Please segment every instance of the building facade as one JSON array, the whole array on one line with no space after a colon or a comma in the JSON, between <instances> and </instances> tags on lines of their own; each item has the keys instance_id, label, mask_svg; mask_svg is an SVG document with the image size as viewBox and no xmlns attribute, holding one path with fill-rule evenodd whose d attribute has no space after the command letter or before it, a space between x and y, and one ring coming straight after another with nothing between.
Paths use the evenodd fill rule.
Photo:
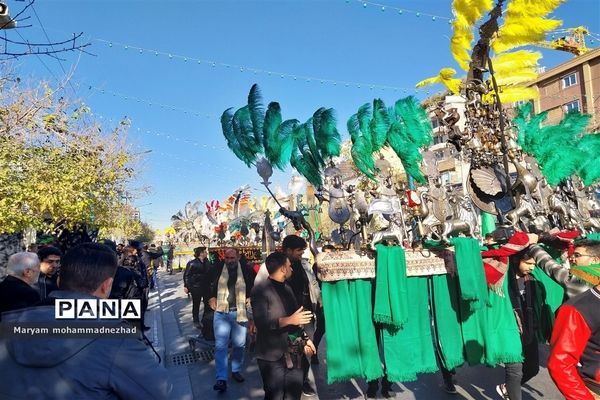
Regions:
<instances>
[{"instance_id":1,"label":"building facade","mask_svg":"<svg viewBox=\"0 0 600 400\"><path fill-rule=\"evenodd\" d=\"M591 114L592 118L588 127L589 132L600 132L600 47L579 56L541 73L529 86L537 88L539 95L538 99L534 100L534 111L538 113L548 111L548 117L545 124L558 124L567 112L574 111ZM455 148L447 142L447 133L443 127L438 115L430 111L430 116L433 128L434 144L428 149L434 153L437 161L437 166L442 182L457 185L464 183L469 167L459 159L459 155ZM464 100L457 96L448 96L444 99L445 109L458 109L462 121L458 124L462 130L464 122ZM509 116L513 115L515 106L520 104L505 104Z\"/></svg>"},{"instance_id":2,"label":"building facade","mask_svg":"<svg viewBox=\"0 0 600 400\"><path fill-rule=\"evenodd\" d=\"M557 124L568 111L576 111L591 114L592 118L589 127L590 132L600 130L600 47L582 55L574 58L542 73L529 86L537 88L540 97L534 101L535 113L548 111L547 124Z\"/></svg>"}]
</instances>

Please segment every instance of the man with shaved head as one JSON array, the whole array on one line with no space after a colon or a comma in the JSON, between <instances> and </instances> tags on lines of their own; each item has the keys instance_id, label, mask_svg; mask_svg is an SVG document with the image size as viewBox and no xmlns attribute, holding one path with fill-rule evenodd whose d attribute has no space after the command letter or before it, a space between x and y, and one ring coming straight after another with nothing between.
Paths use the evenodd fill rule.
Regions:
<instances>
[{"instance_id":1,"label":"man with shaved head","mask_svg":"<svg viewBox=\"0 0 600 400\"><path fill-rule=\"evenodd\" d=\"M209 300L209 305L215 312L213 321L215 340L216 383L213 388L216 392L224 392L227 388L228 366L227 357L229 340L231 340L232 346L231 360L232 368L232 376L234 380L240 383L244 381L241 371L243 365L248 321L251 316L247 314L247 309L250 310L249 304L250 294L254 283L255 273L249 266L240 264L240 255L237 249L227 248L224 252L224 259L214 270L214 274L211 283L211 296Z\"/></svg>"}]
</instances>

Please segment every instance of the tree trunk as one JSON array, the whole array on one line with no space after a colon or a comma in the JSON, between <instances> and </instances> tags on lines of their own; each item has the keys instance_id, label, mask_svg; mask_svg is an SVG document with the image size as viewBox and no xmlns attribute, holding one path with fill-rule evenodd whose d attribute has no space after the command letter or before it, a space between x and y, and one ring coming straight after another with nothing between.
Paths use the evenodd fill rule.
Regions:
<instances>
[{"instance_id":1,"label":"tree trunk","mask_svg":"<svg viewBox=\"0 0 600 400\"><path fill-rule=\"evenodd\" d=\"M22 251L22 234L0 234L0 281L6 276L6 269L7 263L9 256L18 252Z\"/></svg>"}]
</instances>

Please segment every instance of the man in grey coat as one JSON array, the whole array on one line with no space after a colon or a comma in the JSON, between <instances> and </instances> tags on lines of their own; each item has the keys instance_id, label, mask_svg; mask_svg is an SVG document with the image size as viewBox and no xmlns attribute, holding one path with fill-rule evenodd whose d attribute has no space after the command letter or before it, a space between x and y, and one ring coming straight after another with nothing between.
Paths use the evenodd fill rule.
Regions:
<instances>
[{"instance_id":1,"label":"man in grey coat","mask_svg":"<svg viewBox=\"0 0 600 400\"><path fill-rule=\"evenodd\" d=\"M109 336L56 338L45 335L24 337L8 334L4 328L0 343L0 399L51 399L55 400L70 399L168 399L171 389L165 369L160 366L150 350L141 340L135 337L114 337ZM58 285L60 289L51 293L48 303L56 299L108 299L117 265L117 255L107 247L101 244L87 243L75 247L64 255ZM57 325L54 305L49 304L33 308L4 313L2 324L40 324ZM113 324L123 324L116 320Z\"/></svg>"}]
</instances>

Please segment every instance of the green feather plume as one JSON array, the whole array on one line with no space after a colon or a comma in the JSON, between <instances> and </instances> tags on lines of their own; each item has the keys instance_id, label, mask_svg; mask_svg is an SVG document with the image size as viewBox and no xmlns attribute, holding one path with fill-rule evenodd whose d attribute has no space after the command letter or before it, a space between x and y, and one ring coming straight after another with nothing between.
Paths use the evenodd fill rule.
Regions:
<instances>
[{"instance_id":1,"label":"green feather plume","mask_svg":"<svg viewBox=\"0 0 600 400\"><path fill-rule=\"evenodd\" d=\"M317 146L323 158L325 159L339 156L341 151L341 138L337 129L337 125L335 116L335 112L333 108L327 109L323 108L321 109L320 117L319 130L315 130Z\"/></svg>"},{"instance_id":2,"label":"green feather plume","mask_svg":"<svg viewBox=\"0 0 600 400\"><path fill-rule=\"evenodd\" d=\"M303 135L306 141L308 152L306 152L306 155L311 157L315 164L319 167L324 166L324 161L318 149L316 141L314 129L313 118L311 117L302 125L302 129Z\"/></svg>"},{"instance_id":3,"label":"green feather plume","mask_svg":"<svg viewBox=\"0 0 600 400\"><path fill-rule=\"evenodd\" d=\"M229 108L222 113L221 120L222 130L227 143L227 145L240 160L244 160L244 152L241 150L242 146L234 132L233 127L233 108Z\"/></svg>"},{"instance_id":4,"label":"green feather plume","mask_svg":"<svg viewBox=\"0 0 600 400\"><path fill-rule=\"evenodd\" d=\"M386 106L381 99L374 99L373 104L373 117L370 122L369 125L372 141L372 148L373 152L379 151L384 146L386 142L388 131L390 127L390 122Z\"/></svg>"},{"instance_id":5,"label":"green feather plume","mask_svg":"<svg viewBox=\"0 0 600 400\"><path fill-rule=\"evenodd\" d=\"M420 170L420 163L422 160L422 156L419 150L421 147L428 146L432 141L432 127L427 113L414 97L410 96L396 102L393 110L388 111L388 116L393 116L390 120L391 125L388 131L386 143L393 149L400 159L407 174L411 176L420 183L425 183L426 179Z\"/></svg>"},{"instance_id":6,"label":"green feather plume","mask_svg":"<svg viewBox=\"0 0 600 400\"><path fill-rule=\"evenodd\" d=\"M258 85L254 84L251 89L248 96L248 106L250 114L250 118L252 122L252 126L253 132L256 142L261 143L263 142L263 122L265 118L265 113L264 108L262 102L262 97Z\"/></svg>"},{"instance_id":7,"label":"green feather plume","mask_svg":"<svg viewBox=\"0 0 600 400\"><path fill-rule=\"evenodd\" d=\"M293 150L297 145L297 138L295 135L295 129L300 123L297 119L285 120L279 127L278 134L280 140L279 153L278 158L274 160L273 164L282 171L290 161Z\"/></svg>"},{"instance_id":8,"label":"green feather plume","mask_svg":"<svg viewBox=\"0 0 600 400\"><path fill-rule=\"evenodd\" d=\"M360 106L356 115L358 120L360 132L372 143L371 138L369 133L370 129L369 127L372 116L371 105L368 103L366 103Z\"/></svg>"},{"instance_id":9,"label":"green feather plume","mask_svg":"<svg viewBox=\"0 0 600 400\"><path fill-rule=\"evenodd\" d=\"M600 177L600 133L591 133L583 136L576 147L584 154L582 162L577 171L585 186L589 186L596 182Z\"/></svg>"},{"instance_id":10,"label":"green feather plume","mask_svg":"<svg viewBox=\"0 0 600 400\"><path fill-rule=\"evenodd\" d=\"M351 138L353 140L360 136L360 127L358 118L357 114L354 114L348 119L347 124L347 128Z\"/></svg>"},{"instance_id":11,"label":"green feather plume","mask_svg":"<svg viewBox=\"0 0 600 400\"><path fill-rule=\"evenodd\" d=\"M244 106L236 111L233 116L232 125L234 134L236 137L240 145L240 152L241 156L240 159L248 166L250 166L258 154L262 152L262 147L259 141L258 143L254 137L252 123L248 106Z\"/></svg>"},{"instance_id":12,"label":"green feather plume","mask_svg":"<svg viewBox=\"0 0 600 400\"><path fill-rule=\"evenodd\" d=\"M395 112L397 117L401 117L403 123L403 129L406 129L406 136L410 138L410 141L418 147L428 146L432 141L432 128L430 120L425 109L421 106L416 98L412 96L398 100L395 104Z\"/></svg>"},{"instance_id":13,"label":"green feather plume","mask_svg":"<svg viewBox=\"0 0 600 400\"><path fill-rule=\"evenodd\" d=\"M590 116L577 113L568 113L558 125L540 126L547 116L544 112L535 116L531 105L526 105L518 111L513 123L518 130L518 142L525 152L535 157L541 169L549 184L556 185L578 171L585 160L585 153L579 148L578 143L589 121Z\"/></svg>"},{"instance_id":14,"label":"green feather plume","mask_svg":"<svg viewBox=\"0 0 600 400\"><path fill-rule=\"evenodd\" d=\"M397 155L400 159L407 174L411 176L420 183L426 183L426 180L420 169L419 165L422 160L422 156L417 145L412 141L408 131L400 120L392 123L392 124L388 132L387 143Z\"/></svg>"},{"instance_id":15,"label":"green feather plume","mask_svg":"<svg viewBox=\"0 0 600 400\"><path fill-rule=\"evenodd\" d=\"M322 107L317 110L314 113L312 117L313 132L314 132L316 136L320 129L321 123L321 118L322 114L325 109L326 108Z\"/></svg>"},{"instance_id":16,"label":"green feather plume","mask_svg":"<svg viewBox=\"0 0 600 400\"><path fill-rule=\"evenodd\" d=\"M279 129L282 122L281 109L279 103L275 102L271 102L268 106L265 115L263 123L263 139L264 153L267 160L276 167L280 168L281 160L279 159L280 155L280 150L281 144L279 134Z\"/></svg>"},{"instance_id":17,"label":"green feather plume","mask_svg":"<svg viewBox=\"0 0 600 400\"><path fill-rule=\"evenodd\" d=\"M315 154L316 153L313 147L316 148L316 144L314 144L314 137L312 130L312 121L310 118L308 122L298 125L294 130L294 135L297 140L297 145L292 152L290 162L293 167L312 184L318 187L322 185L321 169ZM314 145L311 146L311 140Z\"/></svg>"},{"instance_id":18,"label":"green feather plume","mask_svg":"<svg viewBox=\"0 0 600 400\"><path fill-rule=\"evenodd\" d=\"M370 141L364 135L360 135L352 139L353 144L351 150L351 156L356 167L368 177L373 180L375 180L376 169L374 160L372 155L373 151Z\"/></svg>"},{"instance_id":19,"label":"green feather plume","mask_svg":"<svg viewBox=\"0 0 600 400\"><path fill-rule=\"evenodd\" d=\"M371 107L368 102L360 107L357 113L351 116L347 122L347 126L350 134L352 143L351 154L352 159L357 168L364 174L371 179L375 180L376 169L373 157L373 149L372 138L370 130L371 116Z\"/></svg>"},{"instance_id":20,"label":"green feather plume","mask_svg":"<svg viewBox=\"0 0 600 400\"><path fill-rule=\"evenodd\" d=\"M538 131L541 129L541 124L547 119L547 112L544 112L534 115L532 103L526 103L518 109L517 115L513 120L513 124L517 129L518 133L517 142L522 148L525 151L530 154L533 154L533 149L538 141L539 133Z\"/></svg>"}]
</instances>

